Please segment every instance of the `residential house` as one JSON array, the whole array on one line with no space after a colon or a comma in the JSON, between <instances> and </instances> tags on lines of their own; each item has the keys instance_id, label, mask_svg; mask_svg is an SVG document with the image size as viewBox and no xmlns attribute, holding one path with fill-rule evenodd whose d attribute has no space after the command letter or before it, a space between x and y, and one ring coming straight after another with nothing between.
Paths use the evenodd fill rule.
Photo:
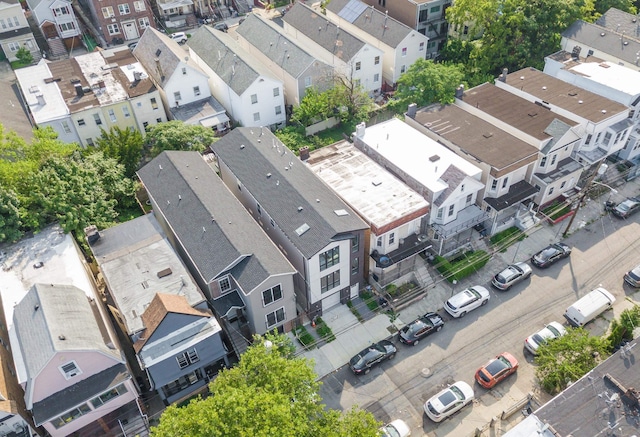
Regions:
<instances>
[{"instance_id":1,"label":"residential house","mask_svg":"<svg viewBox=\"0 0 640 437\"><path fill-rule=\"evenodd\" d=\"M113 45L122 44L123 42L138 39L143 34L147 27L155 27L155 22L151 5L143 0L124 1L122 0L101 0L97 2L90 0L86 0L82 3L89 11L93 24L102 35L107 44Z\"/></svg>"},{"instance_id":2,"label":"residential house","mask_svg":"<svg viewBox=\"0 0 640 437\"><path fill-rule=\"evenodd\" d=\"M579 58L565 51L561 51L545 58L545 65L544 72L564 81L578 86L594 93L608 98L629 107L629 118L633 124L627 141L624 147L616 153L618 158L640 164L640 72L619 65L613 62L600 60L594 57L584 58Z\"/></svg>"},{"instance_id":3,"label":"residential house","mask_svg":"<svg viewBox=\"0 0 640 437\"><path fill-rule=\"evenodd\" d=\"M171 119L180 120L188 124L199 125L210 127L217 133L224 133L229 127L229 119L223 107L211 94L208 82L209 78L182 47L175 41L153 28L148 28L143 35L133 52L135 56L145 68L151 79L158 89L165 108Z\"/></svg>"},{"instance_id":4,"label":"residential house","mask_svg":"<svg viewBox=\"0 0 640 437\"><path fill-rule=\"evenodd\" d=\"M576 435L595 436L602 435L633 436L638 434L639 428L638 421L630 418L640 415L640 394L637 388L640 384L640 373L635 355L636 339L633 342L621 348L593 369L563 390L506 433L503 437L548 437Z\"/></svg>"},{"instance_id":5,"label":"residential house","mask_svg":"<svg viewBox=\"0 0 640 437\"><path fill-rule=\"evenodd\" d=\"M375 283L383 287L391 283L399 285L409 281L415 281L421 285L427 285L430 279L418 255L430 247L427 235L420 233L426 226L429 204L420 194L410 188L346 140L321 148L312 152L306 162L314 173L321 179L370 226L371 231L368 240L364 242L369 261L365 265L365 276L369 278L369 284Z\"/></svg>"},{"instance_id":6,"label":"residential house","mask_svg":"<svg viewBox=\"0 0 640 437\"><path fill-rule=\"evenodd\" d=\"M167 29L175 29L189 27L191 28L196 26L198 22L195 15L194 2L191 0L155 0L160 19L163 21L164 25Z\"/></svg>"},{"instance_id":7,"label":"residential house","mask_svg":"<svg viewBox=\"0 0 640 437\"><path fill-rule=\"evenodd\" d=\"M489 83L485 83L467 91L455 101L456 105L534 147L538 150L538 158L529 182L539 189L532 201L539 206L547 205L562 195L570 197L583 171L583 166L572 157L575 148L582 138L578 133L579 123ZM499 180L496 184L496 190L501 186Z\"/></svg>"},{"instance_id":8,"label":"residential house","mask_svg":"<svg viewBox=\"0 0 640 437\"><path fill-rule=\"evenodd\" d=\"M74 47L78 47L82 44L81 39L82 31L72 5L72 0L26 0L27 4L49 47L49 53L50 57L54 57L62 55L68 55L69 51Z\"/></svg>"},{"instance_id":9,"label":"residential house","mask_svg":"<svg viewBox=\"0 0 640 437\"><path fill-rule=\"evenodd\" d=\"M190 57L209 76L209 86L215 98L223 105L234 120L242 126L249 127L267 126L273 130L284 127L286 122L283 82L250 54L240 47L236 40L226 33L203 25L190 39L189 48Z\"/></svg>"},{"instance_id":10,"label":"residential house","mask_svg":"<svg viewBox=\"0 0 640 437\"><path fill-rule=\"evenodd\" d=\"M357 214L328 187L282 143L268 129L242 128L235 129L222 139L211 145L222 180L292 264L298 272L296 288L298 304L312 318L337 305L357 296L364 285L364 259L369 227Z\"/></svg>"},{"instance_id":11,"label":"residential house","mask_svg":"<svg viewBox=\"0 0 640 437\"><path fill-rule=\"evenodd\" d=\"M640 70L640 36L638 25L638 16L611 7L593 23L578 20L568 27L562 34L561 49L582 58L593 57L636 70Z\"/></svg>"},{"instance_id":12,"label":"residential house","mask_svg":"<svg viewBox=\"0 0 640 437\"><path fill-rule=\"evenodd\" d=\"M256 59L264 64L277 78L281 78L283 84L285 102L289 107L298 106L305 95L307 90L312 87L321 92L333 87L333 67L323 61L310 49L306 49L298 45L295 39L288 38L281 27L275 24L271 20L267 20L256 14L250 14L246 16L245 21L236 28L238 43L250 54Z\"/></svg>"},{"instance_id":13,"label":"residential house","mask_svg":"<svg viewBox=\"0 0 640 437\"><path fill-rule=\"evenodd\" d=\"M94 228L87 234L88 241L106 285L106 290L113 304L108 305L121 331L129 340L142 370L146 372L152 389L156 389L164 402L168 404L193 395L206 387L208 381L229 364L223 343L221 326L208 308L207 301L182 263L166 238L153 214L148 214L99 232Z\"/></svg>"},{"instance_id":14,"label":"residential house","mask_svg":"<svg viewBox=\"0 0 640 437\"><path fill-rule=\"evenodd\" d=\"M166 235L225 326L237 353L245 351L253 334L262 334L275 329L281 332L290 332L297 317L294 287L296 271L249 215L198 152L164 152L137 172L148 194L154 213Z\"/></svg>"},{"instance_id":15,"label":"residential house","mask_svg":"<svg viewBox=\"0 0 640 437\"><path fill-rule=\"evenodd\" d=\"M369 44L382 50L382 78L385 84L392 89L401 75L415 62L419 59L425 59L429 38L423 34L406 25L360 0L332 0L326 7L327 16L330 20Z\"/></svg>"},{"instance_id":16,"label":"residential house","mask_svg":"<svg viewBox=\"0 0 640 437\"><path fill-rule=\"evenodd\" d=\"M23 68L15 71L21 95L31 117L33 124L39 127L51 126L58 134L60 139L66 142L76 142L84 146L92 146L102 133L116 127L123 129L130 128L144 133L147 126L167 121L165 111L157 104L160 94L142 66L132 55L128 48L123 47L115 49L93 52L73 58L50 62L41 62L35 66Z\"/></svg>"},{"instance_id":17,"label":"residential house","mask_svg":"<svg viewBox=\"0 0 640 437\"><path fill-rule=\"evenodd\" d=\"M452 4L451 0L401 0L396 2L384 0L363 0L366 4L406 25L424 35L428 38L426 54L426 59L435 59L446 43L449 27L447 22L445 13L447 8Z\"/></svg>"},{"instance_id":18,"label":"residential house","mask_svg":"<svg viewBox=\"0 0 640 437\"><path fill-rule=\"evenodd\" d=\"M631 131L632 121L628 118L629 110L626 106L588 91L580 87L563 81L533 68L526 68L516 72L507 74L503 73L495 82L497 86L539 105L542 109L546 109L579 123L575 131L581 138L580 143L576 145L572 157L585 166L598 164L608 156L615 154L624 147Z\"/></svg>"},{"instance_id":19,"label":"residential house","mask_svg":"<svg viewBox=\"0 0 640 437\"><path fill-rule=\"evenodd\" d=\"M16 53L21 47L25 47L32 55L36 62L41 58L41 53L25 16L21 3L17 0L4 0L0 2L0 45L8 60L12 62L17 60Z\"/></svg>"},{"instance_id":20,"label":"residential house","mask_svg":"<svg viewBox=\"0 0 640 437\"><path fill-rule=\"evenodd\" d=\"M108 321L108 314L95 287L90 268L70 234L65 234L58 225L52 225L33 236L6 248L3 254L3 268L0 272L0 294L9 333L16 374L23 388L26 407L32 414L36 426L42 426L50 436L85 435L98 435L123 432L129 435L148 431L137 397L137 391L116 334Z\"/></svg>"},{"instance_id":21,"label":"residential house","mask_svg":"<svg viewBox=\"0 0 640 437\"><path fill-rule=\"evenodd\" d=\"M525 230L535 225L532 199L538 192L538 188L530 183L538 157L538 149L460 106L454 105L434 105L418 110L411 106L405 119L406 123L454 152L460 157L470 162L482 170L481 180L484 184L484 189L478 193L479 198L474 200L491 216L484 224L490 235L514 226Z\"/></svg>"},{"instance_id":22,"label":"residential house","mask_svg":"<svg viewBox=\"0 0 640 437\"><path fill-rule=\"evenodd\" d=\"M384 54L382 50L366 42L325 18L322 14L301 3L295 3L283 18L285 32L301 44L311 50L326 63L334 67L334 74L361 87L371 95L378 93L382 86L382 64L381 60Z\"/></svg>"},{"instance_id":23,"label":"residential house","mask_svg":"<svg viewBox=\"0 0 640 437\"><path fill-rule=\"evenodd\" d=\"M355 146L424 197L432 205L427 228L420 231L429 236L436 252L442 255L456 250L467 242L471 235L473 226L478 225L488 219L489 215L476 205L477 197L482 194L485 185L482 181L482 169L460 157L450 150L399 119L393 119L368 127L363 123L358 125L353 140Z\"/></svg>"}]
</instances>

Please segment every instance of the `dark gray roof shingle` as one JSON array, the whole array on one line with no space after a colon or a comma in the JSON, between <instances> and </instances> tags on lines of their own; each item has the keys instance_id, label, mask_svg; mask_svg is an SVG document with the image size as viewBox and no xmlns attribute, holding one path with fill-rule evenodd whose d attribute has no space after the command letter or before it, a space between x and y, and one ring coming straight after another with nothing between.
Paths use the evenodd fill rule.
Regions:
<instances>
[{"instance_id":1,"label":"dark gray roof shingle","mask_svg":"<svg viewBox=\"0 0 640 437\"><path fill-rule=\"evenodd\" d=\"M137 172L151 198L155 201L160 211L183 246L204 280L209 282L227 271L242 257L251 257L244 261L247 265L235 279L246 293L250 292L270 275L289 273L295 270L214 172L197 152L168 151L161 154Z\"/></svg>"},{"instance_id":2,"label":"dark gray roof shingle","mask_svg":"<svg viewBox=\"0 0 640 437\"><path fill-rule=\"evenodd\" d=\"M305 257L310 258L334 239L338 239L355 230L367 229L367 225L329 188L322 181L267 129L255 128L236 128L211 146L214 151L246 188L261 206L273 219L277 225ZM295 231L305 224L309 226L308 230L300 235ZM348 214L340 216L335 211L345 210Z\"/></svg>"}]
</instances>

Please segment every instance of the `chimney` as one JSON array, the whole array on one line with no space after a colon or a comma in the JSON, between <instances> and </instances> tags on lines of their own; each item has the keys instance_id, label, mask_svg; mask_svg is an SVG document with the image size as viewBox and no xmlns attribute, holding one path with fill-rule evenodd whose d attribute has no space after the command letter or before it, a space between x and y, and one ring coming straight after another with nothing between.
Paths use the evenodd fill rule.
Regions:
<instances>
[{"instance_id":1,"label":"chimney","mask_svg":"<svg viewBox=\"0 0 640 437\"><path fill-rule=\"evenodd\" d=\"M37 94L36 97L38 105L42 106L46 105L46 102L43 95L41 94Z\"/></svg>"},{"instance_id":2,"label":"chimney","mask_svg":"<svg viewBox=\"0 0 640 437\"><path fill-rule=\"evenodd\" d=\"M413 119L415 118L417 111L417 104L413 103L409 105L408 104L407 116Z\"/></svg>"},{"instance_id":3,"label":"chimney","mask_svg":"<svg viewBox=\"0 0 640 437\"><path fill-rule=\"evenodd\" d=\"M461 84L456 88L455 93L455 97L461 100L463 99L464 91L464 86L465 85Z\"/></svg>"},{"instance_id":4,"label":"chimney","mask_svg":"<svg viewBox=\"0 0 640 437\"><path fill-rule=\"evenodd\" d=\"M356 126L356 135L358 138L362 138L364 136L366 127L366 123L364 122L362 122L357 125Z\"/></svg>"},{"instance_id":5,"label":"chimney","mask_svg":"<svg viewBox=\"0 0 640 437\"><path fill-rule=\"evenodd\" d=\"M76 94L78 97L82 97L84 96L84 92L81 84L79 83L75 83L74 85L76 93Z\"/></svg>"},{"instance_id":6,"label":"chimney","mask_svg":"<svg viewBox=\"0 0 640 437\"><path fill-rule=\"evenodd\" d=\"M142 73L138 71L134 71L133 76L134 76L134 80L135 82L139 82L141 79Z\"/></svg>"},{"instance_id":7,"label":"chimney","mask_svg":"<svg viewBox=\"0 0 640 437\"><path fill-rule=\"evenodd\" d=\"M308 146L304 146L299 149L299 156L301 161L305 161L309 159L310 155Z\"/></svg>"},{"instance_id":8,"label":"chimney","mask_svg":"<svg viewBox=\"0 0 640 437\"><path fill-rule=\"evenodd\" d=\"M508 70L507 68L503 68L502 73L499 75L498 80L506 83L506 78L508 74Z\"/></svg>"},{"instance_id":9,"label":"chimney","mask_svg":"<svg viewBox=\"0 0 640 437\"><path fill-rule=\"evenodd\" d=\"M88 243L92 245L100 239L100 235L99 233L96 225L91 225L83 229Z\"/></svg>"}]
</instances>

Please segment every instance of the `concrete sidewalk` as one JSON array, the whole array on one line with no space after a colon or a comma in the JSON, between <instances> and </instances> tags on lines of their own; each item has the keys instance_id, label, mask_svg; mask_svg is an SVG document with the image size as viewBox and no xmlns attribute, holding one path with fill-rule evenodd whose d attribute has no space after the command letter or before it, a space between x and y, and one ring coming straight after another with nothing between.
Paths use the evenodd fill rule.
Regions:
<instances>
[{"instance_id":1,"label":"concrete sidewalk","mask_svg":"<svg viewBox=\"0 0 640 437\"><path fill-rule=\"evenodd\" d=\"M380 314L363 323L359 322L346 305L341 305L326 312L322 318L332 330L337 339L332 342L325 344L318 348L306 351L297 343L299 355L314 360L316 374L321 378L347 364L350 358L369 345L378 341L392 337L397 330L427 312L441 310L445 301L454 294L469 286L490 283L494 274L509 264L520 261L528 261L532 255L551 243L562 240L570 218L554 225L543 222L527 231L528 237L508 248L505 252L493 254L488 263L478 272L454 285L441 277L437 279L435 284L425 292L422 297L399 309L397 318L392 322L387 314ZM611 195L605 194L597 200L587 201L579 210L566 238L569 245L573 234L605 215L604 202L608 199L619 202L626 198L640 195L640 177L633 181L627 182L618 179L616 186L617 193ZM618 172L614 167L608 170Z\"/></svg>"}]
</instances>

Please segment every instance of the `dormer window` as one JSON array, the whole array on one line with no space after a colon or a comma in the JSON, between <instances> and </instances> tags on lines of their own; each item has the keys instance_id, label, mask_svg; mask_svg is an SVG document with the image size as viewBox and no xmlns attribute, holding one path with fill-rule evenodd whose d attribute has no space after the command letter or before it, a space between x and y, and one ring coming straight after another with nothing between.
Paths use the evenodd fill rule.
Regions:
<instances>
[{"instance_id":1,"label":"dormer window","mask_svg":"<svg viewBox=\"0 0 640 437\"><path fill-rule=\"evenodd\" d=\"M71 361L59 367L59 369L65 378L66 379L68 380L78 375L82 374L82 372L77 365L76 361Z\"/></svg>"}]
</instances>

